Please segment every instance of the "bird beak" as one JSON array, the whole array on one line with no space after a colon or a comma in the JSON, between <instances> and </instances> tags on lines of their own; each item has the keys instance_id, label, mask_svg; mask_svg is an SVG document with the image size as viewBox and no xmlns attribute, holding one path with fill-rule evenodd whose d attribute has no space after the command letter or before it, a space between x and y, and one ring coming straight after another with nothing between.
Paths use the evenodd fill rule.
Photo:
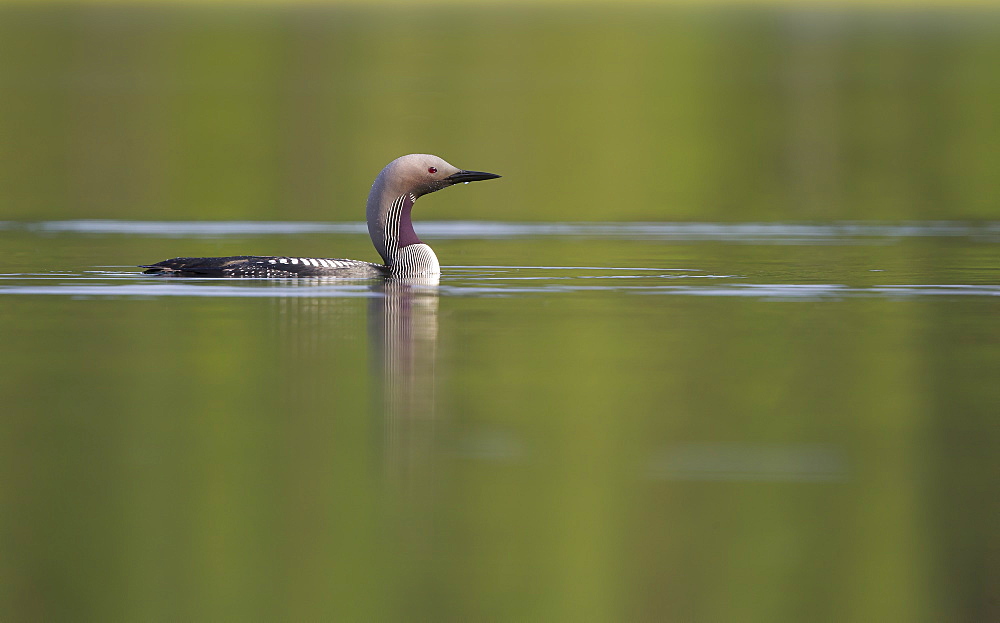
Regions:
<instances>
[{"instance_id":1,"label":"bird beak","mask_svg":"<svg viewBox=\"0 0 1000 623\"><path fill-rule=\"evenodd\" d=\"M493 179L501 177L500 175L485 172L461 170L443 179L451 184L466 183L474 181L477 181Z\"/></svg>"}]
</instances>

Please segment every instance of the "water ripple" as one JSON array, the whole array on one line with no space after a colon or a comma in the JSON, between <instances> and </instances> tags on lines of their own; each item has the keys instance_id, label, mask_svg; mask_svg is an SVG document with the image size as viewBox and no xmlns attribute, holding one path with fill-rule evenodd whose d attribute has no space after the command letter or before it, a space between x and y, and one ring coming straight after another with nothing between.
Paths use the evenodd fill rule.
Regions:
<instances>
[{"instance_id":1,"label":"water ripple","mask_svg":"<svg viewBox=\"0 0 1000 623\"><path fill-rule=\"evenodd\" d=\"M573 293L613 293L649 296L745 297L764 300L817 301L864 297L890 298L939 297L1000 297L1000 285L938 284L897 284L858 286L830 283L749 283L730 275L698 274L694 271L677 273L683 269L535 267L532 274L521 274L524 268L480 267L463 267L442 277L440 285L420 287L425 291L447 296L476 296L501 297ZM255 298L306 297L315 298L384 296L382 280L304 279L245 280L235 279L162 277L122 271L95 271L90 273L16 274L0 275L0 295L57 295L75 297L188 297Z\"/></svg>"},{"instance_id":2,"label":"water ripple","mask_svg":"<svg viewBox=\"0 0 1000 623\"><path fill-rule=\"evenodd\" d=\"M610 239L682 241L714 241L761 244L845 244L906 238L937 237L963 238L987 242L1000 242L1000 222L924 221L884 223L846 221L815 223L768 222L764 223L662 222L540 222L536 223L485 221L420 221L420 234L439 239L508 239L550 237L578 237ZM113 220L67 220L61 221L27 222L0 221L0 230L22 230L47 233L115 234L161 237L208 237L213 238L255 235L350 234L367 234L367 226L364 222L214 221L135 221Z\"/></svg>"},{"instance_id":3,"label":"water ripple","mask_svg":"<svg viewBox=\"0 0 1000 623\"><path fill-rule=\"evenodd\" d=\"M638 296L741 297L772 301L833 301L848 298L874 297L890 299L1000 296L992 244L1000 241L1000 222L927 221L896 223L854 222L798 223L572 223L438 222L421 222L421 233L435 239L536 238L540 248L549 244L546 238L687 241L706 241L750 245L869 245L873 248L908 238L960 239L959 247L975 251L956 255L954 243L945 246L947 254L934 245L921 245L928 255L907 255L903 263L891 264L897 257L844 246L842 254L816 254L809 248L787 249L770 255L740 250L719 260L713 248L704 254L672 252L661 255L674 265L637 267L496 265L447 266L438 286L428 287L441 296L490 297L614 293ZM204 279L149 276L130 266L91 266L89 271L15 272L0 276L0 294L87 297L310 297L314 298L383 296L382 282L335 279ZM49 235L167 237L175 238L323 234L368 235L365 223L210 221L184 222L97 220L0 222L0 230L37 238ZM641 254L649 263L659 256L645 249ZM943 262L948 271L933 270ZM622 251L636 247L625 242Z\"/></svg>"}]
</instances>

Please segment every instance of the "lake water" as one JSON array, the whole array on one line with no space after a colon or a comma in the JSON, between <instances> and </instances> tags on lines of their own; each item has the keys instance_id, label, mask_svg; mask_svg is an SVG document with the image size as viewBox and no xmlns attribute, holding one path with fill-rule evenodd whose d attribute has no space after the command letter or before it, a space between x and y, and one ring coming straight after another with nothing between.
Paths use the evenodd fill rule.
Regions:
<instances>
[{"instance_id":1,"label":"lake water","mask_svg":"<svg viewBox=\"0 0 1000 623\"><path fill-rule=\"evenodd\" d=\"M5 263L0 282L3 508L3 607L26 618L117 620L685 620L716 621L985 620L991 607L1000 360L1000 222L796 223L583 223L419 222L417 228L445 265L439 282L188 279L141 275L135 266L200 249L228 253L280 253L373 259L362 223L77 221L5 222L0 227Z\"/></svg>"}]
</instances>

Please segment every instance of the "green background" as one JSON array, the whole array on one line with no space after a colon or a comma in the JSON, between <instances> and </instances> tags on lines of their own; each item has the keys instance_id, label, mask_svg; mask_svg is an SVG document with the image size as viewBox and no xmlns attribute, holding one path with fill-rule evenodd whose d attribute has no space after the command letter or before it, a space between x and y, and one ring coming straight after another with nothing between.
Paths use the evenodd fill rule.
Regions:
<instances>
[{"instance_id":1,"label":"green background","mask_svg":"<svg viewBox=\"0 0 1000 623\"><path fill-rule=\"evenodd\" d=\"M989 9L788 7L756 8L637 6L627 4L524 7L437 5L350 6L306 5L0 6L0 219L88 218L360 220L369 183L386 162L405 153L435 152L463 168L495 171L509 178L469 209L459 196L442 197L428 218L510 220L696 220L915 219L994 218L999 134L995 114L1000 102L1000 13Z\"/></svg>"}]
</instances>

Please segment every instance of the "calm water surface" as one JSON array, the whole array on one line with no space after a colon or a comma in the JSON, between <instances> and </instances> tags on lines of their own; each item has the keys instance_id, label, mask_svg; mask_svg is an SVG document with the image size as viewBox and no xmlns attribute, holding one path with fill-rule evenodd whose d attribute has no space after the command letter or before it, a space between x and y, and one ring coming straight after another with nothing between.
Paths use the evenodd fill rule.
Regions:
<instances>
[{"instance_id":1,"label":"calm water surface","mask_svg":"<svg viewBox=\"0 0 1000 623\"><path fill-rule=\"evenodd\" d=\"M709 621L988 620L996 611L993 589L1000 353L1000 223L967 222L739 224L705 223L420 223L420 235L434 245L445 267L440 282L177 279L141 275L133 266L179 255L288 254L372 259L363 223L51 221L0 225L6 258L0 279L3 512L1 577L8 609L29 618L422 620L688 620Z\"/></svg>"}]
</instances>

